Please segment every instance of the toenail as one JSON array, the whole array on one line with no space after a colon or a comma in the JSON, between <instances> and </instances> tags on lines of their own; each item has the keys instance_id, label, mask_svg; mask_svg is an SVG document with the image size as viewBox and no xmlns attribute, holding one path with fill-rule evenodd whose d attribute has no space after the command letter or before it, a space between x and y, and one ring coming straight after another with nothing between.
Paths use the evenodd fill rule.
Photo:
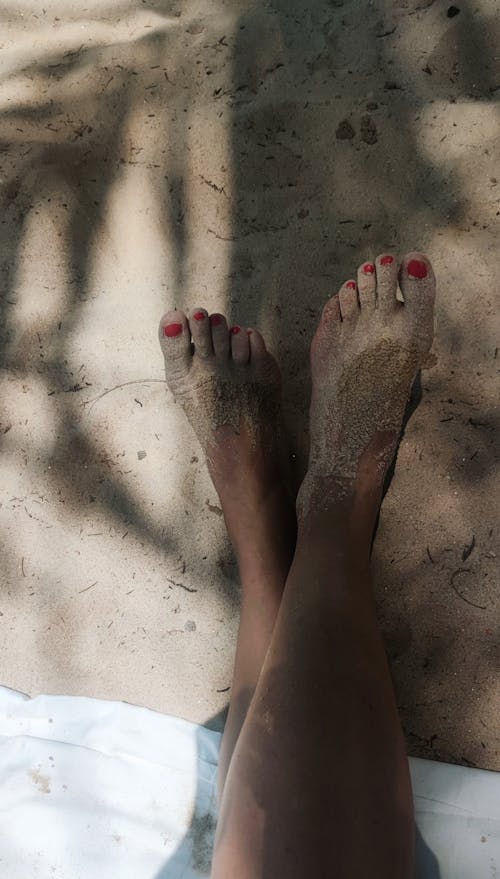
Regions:
<instances>
[{"instance_id":1,"label":"toenail","mask_svg":"<svg viewBox=\"0 0 500 879\"><path fill-rule=\"evenodd\" d=\"M414 278L420 279L426 277L428 273L427 267L425 263L419 260L413 259L408 262L407 266L407 270L409 275Z\"/></svg>"},{"instance_id":2,"label":"toenail","mask_svg":"<svg viewBox=\"0 0 500 879\"><path fill-rule=\"evenodd\" d=\"M394 258L390 255L386 255L381 258L380 263L382 265L389 265L393 263L394 262Z\"/></svg>"},{"instance_id":3,"label":"toenail","mask_svg":"<svg viewBox=\"0 0 500 879\"><path fill-rule=\"evenodd\" d=\"M370 263L368 263L363 266L363 272L366 274L373 274L375 271L375 265Z\"/></svg>"},{"instance_id":4,"label":"toenail","mask_svg":"<svg viewBox=\"0 0 500 879\"><path fill-rule=\"evenodd\" d=\"M166 325L163 330L165 336L169 337L173 337L177 336L182 333L182 328L183 330L182 324L178 323L171 323L173 324Z\"/></svg>"},{"instance_id":5,"label":"toenail","mask_svg":"<svg viewBox=\"0 0 500 879\"><path fill-rule=\"evenodd\" d=\"M241 330L241 328L237 325L236 325L232 327L230 331L233 334L238 334Z\"/></svg>"},{"instance_id":6,"label":"toenail","mask_svg":"<svg viewBox=\"0 0 500 879\"><path fill-rule=\"evenodd\" d=\"M217 314L215 314L211 316L210 321L211 325L214 326L220 325L222 321L222 317Z\"/></svg>"},{"instance_id":7,"label":"toenail","mask_svg":"<svg viewBox=\"0 0 500 879\"><path fill-rule=\"evenodd\" d=\"M206 315L205 314L205 313L201 311L197 311L199 312L194 313L193 317L198 321L200 321L204 319Z\"/></svg>"},{"instance_id":8,"label":"toenail","mask_svg":"<svg viewBox=\"0 0 500 879\"><path fill-rule=\"evenodd\" d=\"M252 329L247 329L247 334L250 335L254 332L253 331Z\"/></svg>"},{"instance_id":9,"label":"toenail","mask_svg":"<svg viewBox=\"0 0 500 879\"><path fill-rule=\"evenodd\" d=\"M353 281L348 281L345 286L349 289L356 289L356 283Z\"/></svg>"}]
</instances>

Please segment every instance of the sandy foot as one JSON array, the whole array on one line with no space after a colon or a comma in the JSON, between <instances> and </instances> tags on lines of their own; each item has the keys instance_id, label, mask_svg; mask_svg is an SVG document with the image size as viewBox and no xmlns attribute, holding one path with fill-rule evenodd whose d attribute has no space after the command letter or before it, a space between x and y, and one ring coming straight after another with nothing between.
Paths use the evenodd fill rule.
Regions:
<instances>
[{"instance_id":1,"label":"sandy foot","mask_svg":"<svg viewBox=\"0 0 500 879\"><path fill-rule=\"evenodd\" d=\"M187 317L182 311L172 311L162 317L159 328L159 337L164 356L167 383L175 398L183 407L205 452L212 477L220 495L238 494L263 491L279 480L279 464L281 453L280 404L281 381L278 367L258 331L235 326L229 329L225 317L220 314L208 315L204 309L196 308Z\"/></svg>"},{"instance_id":2,"label":"sandy foot","mask_svg":"<svg viewBox=\"0 0 500 879\"><path fill-rule=\"evenodd\" d=\"M366 263L359 267L356 280L347 281L325 307L311 347L311 359L313 387L310 418L311 439L309 469L299 494L298 507L299 515L306 515L312 504L324 507L352 491L360 474L360 464L363 459L363 473L381 486L394 454L412 384L430 349L433 338L435 279L429 260L420 252L406 254L399 268L397 260L389 254L379 256L374 263ZM404 304L397 299L398 282L404 298Z\"/></svg>"}]
</instances>

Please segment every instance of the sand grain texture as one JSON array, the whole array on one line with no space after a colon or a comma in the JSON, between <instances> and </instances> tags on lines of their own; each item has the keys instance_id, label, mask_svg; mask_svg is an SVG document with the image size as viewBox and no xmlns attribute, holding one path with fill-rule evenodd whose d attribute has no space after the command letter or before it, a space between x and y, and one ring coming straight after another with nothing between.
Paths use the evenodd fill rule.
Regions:
<instances>
[{"instance_id":1,"label":"sand grain texture","mask_svg":"<svg viewBox=\"0 0 500 879\"><path fill-rule=\"evenodd\" d=\"M57 692L121 699L219 726L228 697L238 611L235 571L217 502L196 440L163 383L163 363L156 336L158 319L166 308L204 306L262 330L283 367L286 417L300 474L307 453L308 349L323 303L360 263L383 251L427 251L438 275L436 365L423 373L423 399L408 427L383 511L374 556L378 601L411 754L499 769L498 435L499 121L499 24L495 0L464 4L452 19L441 2L245 2L118 0L113 4L57 0L46 10L32 0L19 0L1 13L0 100L0 217L1 343L0 401L1 682L28 693Z\"/></svg>"}]
</instances>

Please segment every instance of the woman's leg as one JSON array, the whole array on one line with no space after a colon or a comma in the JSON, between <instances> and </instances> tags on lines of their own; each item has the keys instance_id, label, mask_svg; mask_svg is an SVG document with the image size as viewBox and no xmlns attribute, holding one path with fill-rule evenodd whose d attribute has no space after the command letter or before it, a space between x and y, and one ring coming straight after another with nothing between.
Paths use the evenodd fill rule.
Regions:
<instances>
[{"instance_id":1,"label":"woman's leg","mask_svg":"<svg viewBox=\"0 0 500 879\"><path fill-rule=\"evenodd\" d=\"M228 765L256 685L269 644L295 547L296 529L295 509L283 479L287 453L280 425L280 377L278 368L258 332L235 328L229 331L225 318L218 314L208 316L204 309L198 308L190 313L189 320L183 312L170 312L163 316L159 330L160 342L164 355L167 382L177 401L182 404L207 456L209 469L221 502L229 534L237 558L242 588L241 613L230 707L224 733L219 764L219 788L222 793Z\"/></svg>"},{"instance_id":2,"label":"woman's leg","mask_svg":"<svg viewBox=\"0 0 500 879\"><path fill-rule=\"evenodd\" d=\"M230 761L258 681L269 645L295 547L296 529L295 510L281 482L264 497L253 503L247 519L248 527L239 534L237 527L228 528L231 532L239 569L241 585L241 609L230 704L219 757L219 798L221 798ZM235 511L222 491L219 496L228 525L236 520L241 521L241 500Z\"/></svg>"},{"instance_id":3,"label":"woman's leg","mask_svg":"<svg viewBox=\"0 0 500 879\"><path fill-rule=\"evenodd\" d=\"M434 288L433 270L423 254L408 254L401 265L400 284L406 304L397 301L397 262L387 254L360 268L356 282L348 281L326 307L312 346L311 458L309 470L299 495L297 547L262 672L231 760L222 800L213 865L213 879L303 879L307 877L409 879L413 870L414 826L411 786L404 741L370 587L369 557L371 537L381 497L384 476L393 456L410 387L432 343Z\"/></svg>"}]
</instances>

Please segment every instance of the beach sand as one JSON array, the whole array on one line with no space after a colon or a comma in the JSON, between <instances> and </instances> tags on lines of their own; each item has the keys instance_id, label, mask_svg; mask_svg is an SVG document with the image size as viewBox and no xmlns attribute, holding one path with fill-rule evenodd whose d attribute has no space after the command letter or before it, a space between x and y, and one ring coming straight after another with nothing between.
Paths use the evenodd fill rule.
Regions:
<instances>
[{"instance_id":1,"label":"beach sand","mask_svg":"<svg viewBox=\"0 0 500 879\"><path fill-rule=\"evenodd\" d=\"M433 364L422 372L422 400L407 426L380 519L373 560L379 608L410 754L500 770L498 426L499 318L499 23L494 0L456 6L441 2L333 0L251 2L136 0L53 2L46 11L34 0L20 0L0 13L0 303L2 307L0 397L1 683L32 695L42 692L85 695L140 704L221 729L230 691L239 598L237 575L220 508L193 433L165 387L157 321L166 309L204 306L261 329L283 368L286 416L297 483L308 458L309 348L322 305L362 262L384 252L426 251L439 281Z\"/></svg>"}]
</instances>

